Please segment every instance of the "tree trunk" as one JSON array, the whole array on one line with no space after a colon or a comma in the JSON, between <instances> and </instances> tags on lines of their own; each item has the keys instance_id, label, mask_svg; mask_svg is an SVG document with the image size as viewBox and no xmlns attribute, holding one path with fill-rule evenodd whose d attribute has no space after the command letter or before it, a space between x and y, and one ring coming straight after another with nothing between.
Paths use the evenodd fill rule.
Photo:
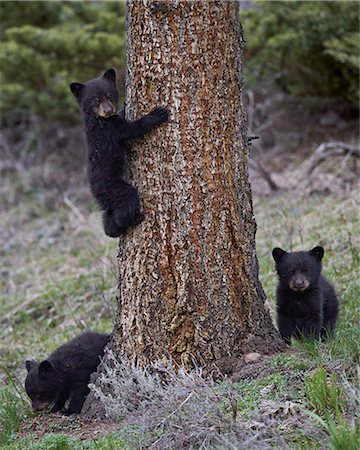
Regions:
<instances>
[{"instance_id":1,"label":"tree trunk","mask_svg":"<svg viewBox=\"0 0 360 450\"><path fill-rule=\"evenodd\" d=\"M222 361L238 357L250 351L268 352L280 349L282 344L264 306L264 294L258 279L258 267L255 249L255 223L247 169L246 118L241 98L243 38L237 1L178 1L130 0L127 12L127 60L126 111L128 120L137 118L159 105L168 105L172 119L134 145L130 164L131 178L138 187L145 215L144 222L130 231L120 240L119 261L119 307L112 344L119 356L143 365L157 361L170 359L177 364L190 365L195 362L208 368L216 366L222 369Z\"/></svg>"}]
</instances>

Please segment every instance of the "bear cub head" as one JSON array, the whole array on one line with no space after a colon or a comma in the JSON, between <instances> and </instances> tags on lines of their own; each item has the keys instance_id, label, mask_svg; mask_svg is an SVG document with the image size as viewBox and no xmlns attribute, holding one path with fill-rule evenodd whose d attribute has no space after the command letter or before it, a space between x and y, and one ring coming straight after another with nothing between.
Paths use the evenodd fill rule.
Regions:
<instances>
[{"instance_id":1,"label":"bear cub head","mask_svg":"<svg viewBox=\"0 0 360 450\"><path fill-rule=\"evenodd\" d=\"M71 91L75 97L80 108L83 113L94 117L106 119L116 114L116 106L119 100L119 96L116 84L116 73L113 68L109 68L105 72L102 77L91 80L84 84L76 82L70 84Z\"/></svg>"},{"instance_id":2,"label":"bear cub head","mask_svg":"<svg viewBox=\"0 0 360 450\"><path fill-rule=\"evenodd\" d=\"M300 293L317 286L318 284L322 268L321 261L324 255L324 249L318 246L309 251L287 252L279 248L274 248L272 252L273 257L276 263L276 268L279 278L279 282L281 286L288 288L295 292Z\"/></svg>"},{"instance_id":3,"label":"bear cub head","mask_svg":"<svg viewBox=\"0 0 360 450\"><path fill-rule=\"evenodd\" d=\"M25 388L28 395L31 400L33 411L51 410L55 405L61 388L62 382L56 370L49 360L45 360L39 363L36 361L29 360L24 363L28 373L25 382Z\"/></svg>"}]
</instances>

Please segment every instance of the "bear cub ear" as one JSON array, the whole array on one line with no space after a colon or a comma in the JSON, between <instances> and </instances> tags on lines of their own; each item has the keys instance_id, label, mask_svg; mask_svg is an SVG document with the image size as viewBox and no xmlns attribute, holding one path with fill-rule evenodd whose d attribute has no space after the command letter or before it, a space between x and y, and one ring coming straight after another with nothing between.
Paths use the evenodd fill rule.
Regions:
<instances>
[{"instance_id":1,"label":"bear cub ear","mask_svg":"<svg viewBox=\"0 0 360 450\"><path fill-rule=\"evenodd\" d=\"M25 366L28 372L30 372L31 369L37 364L36 361L32 360L26 360L25 362Z\"/></svg>"},{"instance_id":2,"label":"bear cub ear","mask_svg":"<svg viewBox=\"0 0 360 450\"><path fill-rule=\"evenodd\" d=\"M84 84L79 83L75 82L70 84L70 89L73 94L76 98L80 95L84 87Z\"/></svg>"},{"instance_id":3,"label":"bear cub ear","mask_svg":"<svg viewBox=\"0 0 360 450\"><path fill-rule=\"evenodd\" d=\"M114 82L115 82L116 78L116 73L114 69L112 68L108 68L103 75L103 78L109 79L110 80Z\"/></svg>"},{"instance_id":4,"label":"bear cub ear","mask_svg":"<svg viewBox=\"0 0 360 450\"><path fill-rule=\"evenodd\" d=\"M55 370L50 361L46 360L45 360L41 362L39 366L39 375L47 375L53 372Z\"/></svg>"},{"instance_id":5,"label":"bear cub ear","mask_svg":"<svg viewBox=\"0 0 360 450\"><path fill-rule=\"evenodd\" d=\"M282 257L286 254L288 253L280 248L274 248L272 251L272 255L275 262L279 262Z\"/></svg>"},{"instance_id":6,"label":"bear cub ear","mask_svg":"<svg viewBox=\"0 0 360 450\"><path fill-rule=\"evenodd\" d=\"M321 261L324 255L324 251L323 247L319 246L315 246L311 251L310 249L309 254L313 256L319 261Z\"/></svg>"}]
</instances>

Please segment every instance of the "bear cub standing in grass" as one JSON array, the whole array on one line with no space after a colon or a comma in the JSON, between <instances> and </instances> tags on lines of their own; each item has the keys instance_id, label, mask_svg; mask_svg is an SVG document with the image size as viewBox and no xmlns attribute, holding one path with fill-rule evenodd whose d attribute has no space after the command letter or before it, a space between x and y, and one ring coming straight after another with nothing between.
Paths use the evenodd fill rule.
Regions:
<instances>
[{"instance_id":1,"label":"bear cub standing in grass","mask_svg":"<svg viewBox=\"0 0 360 450\"><path fill-rule=\"evenodd\" d=\"M333 333L338 315L339 304L333 287L321 274L322 266L321 262L324 254L324 249L318 246L309 251L301 251L288 253L280 248L274 248L272 254L276 264L276 268L279 278L276 295L277 303L278 326L280 334L289 345L293 336L298 338L302 335L308 337L317 339L326 337L328 333Z\"/></svg>"},{"instance_id":2,"label":"bear cub standing in grass","mask_svg":"<svg viewBox=\"0 0 360 450\"><path fill-rule=\"evenodd\" d=\"M70 399L69 405L67 410L62 412L66 414L80 413L82 407L85 399L89 391L88 385L91 375L96 369L104 352L104 348L110 339L110 335L90 331L86 331L69 342L59 348L55 351L45 360L38 362L31 360L25 362L26 368L28 372L25 382L25 389L32 402L32 407L34 411L40 411L45 410L49 412L54 412L62 410L67 400Z\"/></svg>"},{"instance_id":3,"label":"bear cub standing in grass","mask_svg":"<svg viewBox=\"0 0 360 450\"><path fill-rule=\"evenodd\" d=\"M116 114L116 107L119 97L116 82L116 74L113 68L107 69L102 77L91 80L84 84L78 83L72 83L70 87L85 117L85 124L88 146L88 174L92 193L103 211L103 223L105 233L111 237L119 237L127 228L138 224L143 220L144 216L140 209L139 199L137 189L126 181L126 153L130 148L128 142L135 139L139 139L169 118L169 111L164 107L158 107L141 119L131 122L126 121L123 112Z\"/></svg>"}]
</instances>

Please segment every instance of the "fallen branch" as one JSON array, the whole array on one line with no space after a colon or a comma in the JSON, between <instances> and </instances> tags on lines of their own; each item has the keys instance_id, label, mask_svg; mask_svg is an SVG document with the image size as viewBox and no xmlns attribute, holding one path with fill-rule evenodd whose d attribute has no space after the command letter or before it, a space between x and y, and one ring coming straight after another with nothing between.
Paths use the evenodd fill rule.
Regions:
<instances>
[{"instance_id":1,"label":"fallen branch","mask_svg":"<svg viewBox=\"0 0 360 450\"><path fill-rule=\"evenodd\" d=\"M276 191L280 189L280 186L273 180L272 175L268 170L266 170L259 160L255 160L255 159L250 157L249 160L249 167L260 174L265 180L267 182L269 186L272 191Z\"/></svg>"},{"instance_id":2,"label":"fallen branch","mask_svg":"<svg viewBox=\"0 0 360 450\"><path fill-rule=\"evenodd\" d=\"M321 164L324 160L331 157L344 156L349 154L357 158L360 158L360 148L355 146L350 145L343 142L326 142L328 143L323 143L319 146L317 148L313 154L305 164L304 178L310 176L317 166Z\"/></svg>"}]
</instances>

